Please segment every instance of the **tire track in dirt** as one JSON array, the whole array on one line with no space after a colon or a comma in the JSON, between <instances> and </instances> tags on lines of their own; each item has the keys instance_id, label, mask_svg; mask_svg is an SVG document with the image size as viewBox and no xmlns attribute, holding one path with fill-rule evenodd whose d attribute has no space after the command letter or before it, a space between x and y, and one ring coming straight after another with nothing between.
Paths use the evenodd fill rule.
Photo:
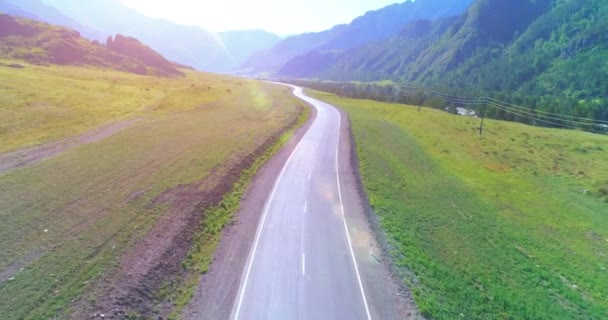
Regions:
<instances>
[{"instance_id":1,"label":"tire track in dirt","mask_svg":"<svg viewBox=\"0 0 608 320\"><path fill-rule=\"evenodd\" d=\"M47 143L42 145L14 151L0 155L0 173L1 173L28 166L43 160L49 159L58 154L82 145L96 142L111 136L141 120L138 118L128 120L110 123L96 128L76 136L63 139L58 141Z\"/></svg>"}]
</instances>

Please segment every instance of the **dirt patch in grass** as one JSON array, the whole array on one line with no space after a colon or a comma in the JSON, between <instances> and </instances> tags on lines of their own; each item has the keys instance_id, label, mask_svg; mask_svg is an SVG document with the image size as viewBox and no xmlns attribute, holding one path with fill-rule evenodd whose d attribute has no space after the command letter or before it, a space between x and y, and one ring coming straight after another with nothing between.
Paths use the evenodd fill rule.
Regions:
<instances>
[{"instance_id":1,"label":"dirt patch in grass","mask_svg":"<svg viewBox=\"0 0 608 320\"><path fill-rule=\"evenodd\" d=\"M0 284L5 281L11 281L17 273L23 270L25 266L26 266L31 262L41 257L44 254L41 252L32 252L26 256L22 259L12 264L6 268L0 271Z\"/></svg>"},{"instance_id":2,"label":"dirt patch in grass","mask_svg":"<svg viewBox=\"0 0 608 320\"><path fill-rule=\"evenodd\" d=\"M75 147L86 144L96 142L115 134L120 131L135 123L139 119L128 120L110 123L89 131L80 135L45 144L0 155L0 173L11 170L21 168L52 157L60 153Z\"/></svg>"},{"instance_id":3,"label":"dirt patch in grass","mask_svg":"<svg viewBox=\"0 0 608 320\"><path fill-rule=\"evenodd\" d=\"M159 292L169 283L178 287L184 277L188 277L188 271L183 264L195 242L195 236L201 228L205 210L218 205L240 177L242 172L251 167L259 156L263 155L283 134L297 123L301 109L284 128L266 140L250 154L233 157L228 163L214 169L208 177L191 184L178 186L164 192L151 201L153 205L169 205L169 210L158 221L152 229L125 254L114 270L106 274L99 282L96 289L79 301L71 318L76 319L94 319L103 315L105 319L144 318L167 318L174 308L173 304L159 296Z\"/></svg>"}]
</instances>

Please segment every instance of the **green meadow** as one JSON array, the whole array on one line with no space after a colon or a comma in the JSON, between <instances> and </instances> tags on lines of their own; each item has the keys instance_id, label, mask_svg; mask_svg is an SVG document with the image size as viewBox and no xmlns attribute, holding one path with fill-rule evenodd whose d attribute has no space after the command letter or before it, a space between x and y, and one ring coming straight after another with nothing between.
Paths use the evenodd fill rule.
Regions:
<instances>
[{"instance_id":1,"label":"green meadow","mask_svg":"<svg viewBox=\"0 0 608 320\"><path fill-rule=\"evenodd\" d=\"M214 188L229 171L304 115L302 104L284 87L253 81L187 71L184 78L156 78L91 68L25 65L24 69L0 68L0 152L16 150L76 135L109 122L137 119L133 124L105 139L66 150L47 160L0 174L0 281L0 319L42 319L66 317L71 305L93 288L97 279L112 272L124 254L158 221L181 207L177 199L164 199L161 195L187 185L202 193ZM215 245L200 244L209 249L188 259L189 264L199 264L210 259ZM234 188L241 190L248 180L243 178ZM222 220L229 221L231 212L222 212Z\"/></svg>"},{"instance_id":2,"label":"green meadow","mask_svg":"<svg viewBox=\"0 0 608 320\"><path fill-rule=\"evenodd\" d=\"M423 108L419 114L416 107L342 98L330 94L314 92L314 96L344 109L350 115L364 188L389 242L391 253L404 281L409 287L422 314L429 319L607 319L608 313L608 136L575 131L548 129L486 119L484 136L480 139L478 131L479 119L454 116L440 111Z\"/></svg>"},{"instance_id":3,"label":"green meadow","mask_svg":"<svg viewBox=\"0 0 608 320\"><path fill-rule=\"evenodd\" d=\"M229 90L237 90L232 96L232 100L238 100L254 108L268 108L270 102L264 92L256 89L261 83L242 80L237 80L227 77L184 70L187 76L171 78L141 76L113 70L75 67L30 65L19 61L26 68L20 69L5 67L1 65L15 63L15 61L0 59L0 103L0 153L37 145L82 133L106 123L141 116L149 117L166 116L167 114L209 106L222 100Z\"/></svg>"}]
</instances>

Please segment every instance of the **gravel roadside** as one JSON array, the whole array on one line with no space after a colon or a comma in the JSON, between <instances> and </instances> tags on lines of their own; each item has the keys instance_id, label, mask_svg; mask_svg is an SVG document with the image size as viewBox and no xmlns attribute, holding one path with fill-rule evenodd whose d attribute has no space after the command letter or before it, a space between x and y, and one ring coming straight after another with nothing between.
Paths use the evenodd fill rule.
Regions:
<instances>
[{"instance_id":1,"label":"gravel roadside","mask_svg":"<svg viewBox=\"0 0 608 320\"><path fill-rule=\"evenodd\" d=\"M248 257L257 229L259 220L268 196L274 185L275 180L288 158L316 117L315 109L311 108L309 120L293 134L291 138L279 152L262 167L254 177L241 202L241 207L234 217L234 222L224 229L221 239L208 272L201 277L198 287L189 303L184 309L182 315L184 319L199 319L212 320L229 319L235 297L239 288L241 275Z\"/></svg>"}]
</instances>

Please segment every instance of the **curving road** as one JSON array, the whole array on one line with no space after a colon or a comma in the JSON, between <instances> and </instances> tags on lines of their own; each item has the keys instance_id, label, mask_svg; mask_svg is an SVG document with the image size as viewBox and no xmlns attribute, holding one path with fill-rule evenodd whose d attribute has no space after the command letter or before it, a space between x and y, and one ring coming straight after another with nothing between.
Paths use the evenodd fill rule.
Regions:
<instances>
[{"instance_id":1,"label":"curving road","mask_svg":"<svg viewBox=\"0 0 608 320\"><path fill-rule=\"evenodd\" d=\"M305 95L301 88L294 87L294 95L314 106L318 112L316 118L291 155L277 178L273 189L266 202L263 214L242 275L238 292L232 309L231 320L267 319L333 319L372 320L356 260L345 214L338 165L338 143L340 139L341 114L335 107Z\"/></svg>"}]
</instances>

